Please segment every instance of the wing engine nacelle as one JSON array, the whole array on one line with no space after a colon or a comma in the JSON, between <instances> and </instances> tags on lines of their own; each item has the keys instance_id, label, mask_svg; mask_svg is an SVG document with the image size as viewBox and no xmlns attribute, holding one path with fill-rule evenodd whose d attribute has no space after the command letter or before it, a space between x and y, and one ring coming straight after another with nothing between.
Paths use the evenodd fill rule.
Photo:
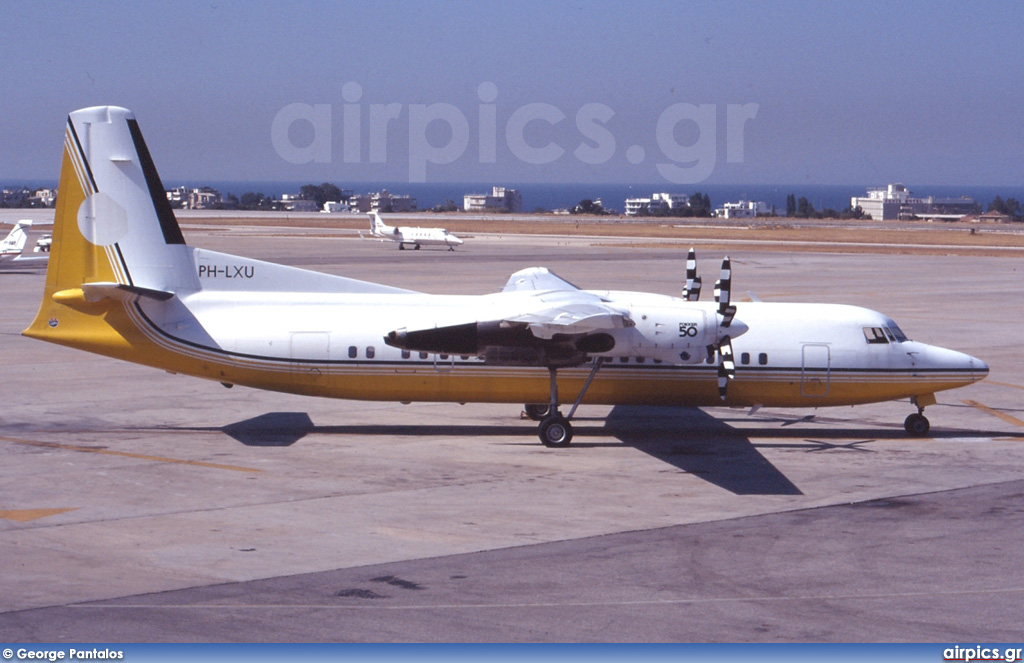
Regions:
<instances>
[{"instance_id":1,"label":"wing engine nacelle","mask_svg":"<svg viewBox=\"0 0 1024 663\"><path fill-rule=\"evenodd\" d=\"M707 346L716 344L719 338L719 318L713 305L688 302L679 306L665 305L635 305L630 307L630 318L636 326L611 332L615 346L607 350L594 350L592 354L608 357L641 357L673 364L697 364L707 360Z\"/></svg>"},{"instance_id":2,"label":"wing engine nacelle","mask_svg":"<svg viewBox=\"0 0 1024 663\"><path fill-rule=\"evenodd\" d=\"M487 364L523 366L569 366L581 364L587 360L590 351L613 347L615 341L607 334L574 335L556 334L551 340L535 337L527 323L486 321L416 330L399 329L388 333L384 338L385 344L406 350L443 354L482 357Z\"/></svg>"}]
</instances>

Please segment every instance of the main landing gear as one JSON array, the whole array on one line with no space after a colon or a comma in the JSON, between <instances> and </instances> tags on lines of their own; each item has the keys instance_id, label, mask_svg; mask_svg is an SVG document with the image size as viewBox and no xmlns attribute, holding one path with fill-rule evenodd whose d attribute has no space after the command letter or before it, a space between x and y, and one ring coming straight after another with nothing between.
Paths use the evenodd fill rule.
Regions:
<instances>
[{"instance_id":1,"label":"main landing gear","mask_svg":"<svg viewBox=\"0 0 1024 663\"><path fill-rule=\"evenodd\" d=\"M604 361L604 357L598 357L591 371L567 416L563 416L558 409L558 391L555 367L549 367L550 393L550 399L548 404L526 404L524 408L528 417L536 421L540 421L538 432L539 439L546 446L555 448L568 446L572 440L573 434L570 420L583 399L585 394Z\"/></svg>"}]
</instances>

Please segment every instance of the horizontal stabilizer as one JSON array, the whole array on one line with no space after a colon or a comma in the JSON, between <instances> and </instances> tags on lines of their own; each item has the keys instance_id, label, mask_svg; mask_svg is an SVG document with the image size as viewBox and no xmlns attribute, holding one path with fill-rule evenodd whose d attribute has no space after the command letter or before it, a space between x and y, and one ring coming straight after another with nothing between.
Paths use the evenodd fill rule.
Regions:
<instances>
[{"instance_id":1,"label":"horizontal stabilizer","mask_svg":"<svg viewBox=\"0 0 1024 663\"><path fill-rule=\"evenodd\" d=\"M97 302L103 299L108 298L123 301L128 301L140 297L161 301L167 301L173 297L175 293L119 283L91 283L81 285L86 301L91 302Z\"/></svg>"}]
</instances>

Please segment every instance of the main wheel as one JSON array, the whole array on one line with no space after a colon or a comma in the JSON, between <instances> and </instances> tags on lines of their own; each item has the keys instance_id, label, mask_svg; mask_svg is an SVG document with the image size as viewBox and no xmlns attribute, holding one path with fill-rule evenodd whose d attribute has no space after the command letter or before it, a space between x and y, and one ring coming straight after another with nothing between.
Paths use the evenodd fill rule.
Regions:
<instances>
[{"instance_id":1,"label":"main wheel","mask_svg":"<svg viewBox=\"0 0 1024 663\"><path fill-rule=\"evenodd\" d=\"M539 429L539 438L544 445L550 447L564 447L569 445L572 439L572 428L570 423L564 416L556 414L545 418L541 423Z\"/></svg>"},{"instance_id":2,"label":"main wheel","mask_svg":"<svg viewBox=\"0 0 1024 663\"><path fill-rule=\"evenodd\" d=\"M531 420L538 421L542 421L550 412L550 404L539 404L531 403L524 405L524 410L526 414Z\"/></svg>"},{"instance_id":3,"label":"main wheel","mask_svg":"<svg viewBox=\"0 0 1024 663\"><path fill-rule=\"evenodd\" d=\"M928 434L930 427L930 422L924 415L916 413L908 416L905 421L905 429L908 435L915 437L922 437Z\"/></svg>"}]
</instances>

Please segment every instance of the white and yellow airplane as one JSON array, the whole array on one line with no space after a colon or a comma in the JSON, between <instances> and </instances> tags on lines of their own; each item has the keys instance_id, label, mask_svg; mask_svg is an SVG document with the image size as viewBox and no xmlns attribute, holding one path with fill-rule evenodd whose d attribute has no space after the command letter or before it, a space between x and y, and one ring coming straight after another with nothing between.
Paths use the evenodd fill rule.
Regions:
<instances>
[{"instance_id":1,"label":"white and yellow airplane","mask_svg":"<svg viewBox=\"0 0 1024 663\"><path fill-rule=\"evenodd\" d=\"M880 313L853 306L756 302L731 304L728 258L716 289L717 303L698 301L700 285L691 251L683 298L651 293L582 290L540 267L514 273L501 292L480 296L433 295L303 270L187 246L132 112L118 107L95 107L70 113L45 293L37 316L26 336L220 383L308 395L367 400L528 403L544 445L565 446L572 438L571 418L580 403L619 404L820 407L909 399L917 409L906 420L907 433L924 436L930 427L922 409L936 402L935 393L979 381L989 373L985 362L962 353L908 340L892 319ZM568 416L558 413L566 392L574 402Z\"/></svg>"},{"instance_id":2,"label":"white and yellow airplane","mask_svg":"<svg viewBox=\"0 0 1024 663\"><path fill-rule=\"evenodd\" d=\"M33 220L22 219L18 221L4 239L0 241L0 260L11 263L18 262L19 266L25 261L40 261L48 259L48 255L36 256L25 255L24 249L29 239L29 234L33 226ZM40 235L32 249L34 253L48 253L52 239L50 235Z\"/></svg>"},{"instance_id":3,"label":"white and yellow airplane","mask_svg":"<svg viewBox=\"0 0 1024 663\"><path fill-rule=\"evenodd\" d=\"M373 238L384 239L398 242L400 251L404 249L408 244L418 250L421 245L430 246L434 245L441 246L447 246L450 251L454 251L455 246L462 245L464 241L442 228L400 227L392 227L385 224L377 212L370 212L371 230Z\"/></svg>"}]
</instances>

